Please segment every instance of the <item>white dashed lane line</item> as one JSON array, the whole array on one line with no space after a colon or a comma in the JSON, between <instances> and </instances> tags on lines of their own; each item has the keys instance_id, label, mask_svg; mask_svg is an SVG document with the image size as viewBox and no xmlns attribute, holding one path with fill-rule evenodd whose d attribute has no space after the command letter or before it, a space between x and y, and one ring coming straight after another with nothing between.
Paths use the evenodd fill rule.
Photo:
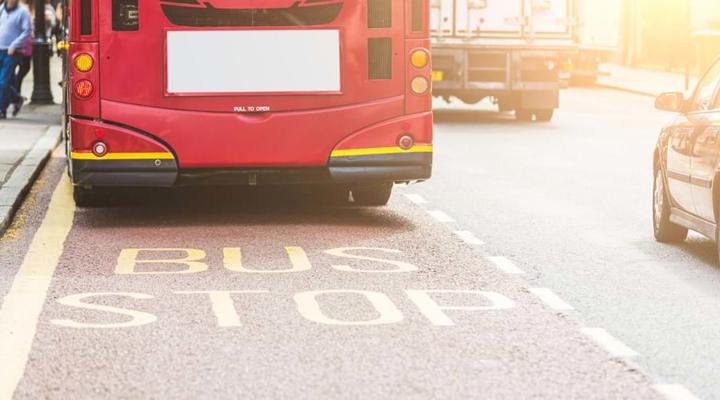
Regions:
<instances>
[{"instance_id":1,"label":"white dashed lane line","mask_svg":"<svg viewBox=\"0 0 720 400\"><path fill-rule=\"evenodd\" d=\"M574 308L564 301L557 295L551 290L547 288L529 288L530 292L536 296L544 303L549 307L554 310L573 310Z\"/></svg>"},{"instance_id":2,"label":"white dashed lane line","mask_svg":"<svg viewBox=\"0 0 720 400\"><path fill-rule=\"evenodd\" d=\"M581 331L614 357L627 358L633 357L638 355L636 352L614 337L605 330L601 328L582 328Z\"/></svg>"},{"instance_id":3,"label":"white dashed lane line","mask_svg":"<svg viewBox=\"0 0 720 400\"><path fill-rule=\"evenodd\" d=\"M508 274L524 274L524 271L517 267L512 261L505 257L499 256L494 256L492 257L487 257L486 259L495 265L499 269L504 272Z\"/></svg>"},{"instance_id":4,"label":"white dashed lane line","mask_svg":"<svg viewBox=\"0 0 720 400\"><path fill-rule=\"evenodd\" d=\"M653 386L654 389L661 394L668 400L699 400L699 398L697 397L686 388L682 385L676 384L658 384Z\"/></svg>"},{"instance_id":5,"label":"white dashed lane line","mask_svg":"<svg viewBox=\"0 0 720 400\"><path fill-rule=\"evenodd\" d=\"M438 210L434 210L436 211L428 211L428 215L429 214L438 221L441 222L447 223L454 222L455 220L447 214L445 212Z\"/></svg>"},{"instance_id":6,"label":"white dashed lane line","mask_svg":"<svg viewBox=\"0 0 720 400\"><path fill-rule=\"evenodd\" d=\"M601 328L581 328L582 332L614 357L629 358L637 356L636 352ZM530 292L541 300L545 305L554 310L561 311L575 310L571 305L567 303L551 290L547 288L529 288ZM682 385L678 384L657 384L652 387L669 400L700 400L695 395ZM485 257L500 270L508 274L524 274L525 272L516 266L510 259L501 256ZM474 246L486 244L470 231L454 231L453 233L465 243ZM424 210L439 222L448 223L456 222L453 218L441 210ZM411 193L403 194L411 202L417 205L429 204L429 201L420 195Z\"/></svg>"},{"instance_id":7,"label":"white dashed lane line","mask_svg":"<svg viewBox=\"0 0 720 400\"><path fill-rule=\"evenodd\" d=\"M453 233L466 243L470 245L484 245L485 243L475 236L472 232L468 231L456 231Z\"/></svg>"},{"instance_id":8,"label":"white dashed lane line","mask_svg":"<svg viewBox=\"0 0 720 400\"><path fill-rule=\"evenodd\" d=\"M420 195L416 194L409 193L403 195L410 201L415 204L428 204L428 202L425 198Z\"/></svg>"}]
</instances>

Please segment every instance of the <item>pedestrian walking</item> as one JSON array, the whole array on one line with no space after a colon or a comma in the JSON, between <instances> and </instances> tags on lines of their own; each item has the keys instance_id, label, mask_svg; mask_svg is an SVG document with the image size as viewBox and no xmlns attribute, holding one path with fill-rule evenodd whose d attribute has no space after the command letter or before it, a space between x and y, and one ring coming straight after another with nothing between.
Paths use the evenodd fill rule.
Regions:
<instances>
[{"instance_id":1,"label":"pedestrian walking","mask_svg":"<svg viewBox=\"0 0 720 400\"><path fill-rule=\"evenodd\" d=\"M13 90L15 69L20 59L21 50L25 45L32 32L32 25L30 13L26 8L19 5L18 0L6 0L0 9L0 119L6 118L6 113Z\"/></svg>"},{"instance_id":2,"label":"pedestrian walking","mask_svg":"<svg viewBox=\"0 0 720 400\"><path fill-rule=\"evenodd\" d=\"M50 41L57 26L58 21L56 15L56 10L53 5L51 0L45 0L44 9L45 22L46 32L46 38Z\"/></svg>"},{"instance_id":3,"label":"pedestrian walking","mask_svg":"<svg viewBox=\"0 0 720 400\"><path fill-rule=\"evenodd\" d=\"M23 46L19 51L18 61L13 81L13 87L11 91L9 103L13 106L12 116L17 116L27 99L22 96L22 84L25 77L26 77L30 70L32 62L32 43L33 39L32 35L28 37ZM27 6L32 17L34 13L32 9L32 5L28 4L27 0L21 0L21 6Z\"/></svg>"}]
</instances>

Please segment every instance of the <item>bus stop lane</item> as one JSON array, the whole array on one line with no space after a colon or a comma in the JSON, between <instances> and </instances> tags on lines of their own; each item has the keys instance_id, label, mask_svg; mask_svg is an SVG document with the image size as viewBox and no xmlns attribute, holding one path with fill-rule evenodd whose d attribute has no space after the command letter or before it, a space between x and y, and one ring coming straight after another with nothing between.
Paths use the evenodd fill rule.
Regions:
<instances>
[{"instance_id":1,"label":"bus stop lane","mask_svg":"<svg viewBox=\"0 0 720 400\"><path fill-rule=\"evenodd\" d=\"M14 388L15 397L228 398L241 394L249 398L388 397L441 397L482 396L492 398L546 397L653 398L651 384L632 363L612 356L582 335L579 324L571 315L550 309L531 294L522 281L502 273L446 228L402 196L396 196L388 208L366 209L310 206L302 193L222 192L213 189L160 195L162 202L144 206L77 209L62 206L70 203L60 160L54 159L36 191L39 203L26 205L22 212L32 215L47 213L19 229L46 236L42 246L51 256L53 247L60 254L54 266L50 255L37 264L52 276L44 296L40 290L25 295L43 306L35 321L31 309L17 313L15 341L32 344L23 356L18 345L6 359L21 371ZM12 300L37 240L28 245L25 261L12 286L4 282L3 293ZM58 233L70 217L64 242ZM6 394L12 383L8 377L2 384Z\"/></svg>"}]
</instances>

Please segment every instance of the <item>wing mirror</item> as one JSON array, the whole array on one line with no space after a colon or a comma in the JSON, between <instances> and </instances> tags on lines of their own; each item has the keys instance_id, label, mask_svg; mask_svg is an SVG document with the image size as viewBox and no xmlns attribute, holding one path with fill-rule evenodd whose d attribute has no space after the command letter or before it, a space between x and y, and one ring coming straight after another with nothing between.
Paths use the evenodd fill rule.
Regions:
<instances>
[{"instance_id":1,"label":"wing mirror","mask_svg":"<svg viewBox=\"0 0 720 400\"><path fill-rule=\"evenodd\" d=\"M682 112L685 108L686 101L683 93L677 92L673 92L671 93L664 93L660 95L656 98L655 105L656 108L663 111L678 112Z\"/></svg>"}]
</instances>

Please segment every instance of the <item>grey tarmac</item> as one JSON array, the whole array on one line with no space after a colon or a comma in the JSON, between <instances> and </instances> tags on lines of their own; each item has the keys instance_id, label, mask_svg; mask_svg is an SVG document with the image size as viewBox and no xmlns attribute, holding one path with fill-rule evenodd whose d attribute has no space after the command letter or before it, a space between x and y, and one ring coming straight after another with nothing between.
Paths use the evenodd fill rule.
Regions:
<instances>
[{"instance_id":1,"label":"grey tarmac","mask_svg":"<svg viewBox=\"0 0 720 400\"><path fill-rule=\"evenodd\" d=\"M435 113L437 126L434 179L409 189L426 202L422 208L443 210L461 223L448 225L450 229L473 232L485 245L478 250L488 256L503 256L513 261L530 287L549 287L575 310L569 313L591 327L602 327L638 354L631 359L658 382L677 384L701 399L720 399L720 273L713 241L693 233L687 242L673 246L654 242L651 215L653 150L661 129L674 115L654 110L654 98L607 90L573 89L562 92L562 108L550 124L518 124L508 115L473 111L459 104L438 105Z\"/></svg>"},{"instance_id":2,"label":"grey tarmac","mask_svg":"<svg viewBox=\"0 0 720 400\"><path fill-rule=\"evenodd\" d=\"M588 329L606 329L611 334L626 333L593 314L594 291L587 289L591 298L567 297L562 285L543 285L555 290L577 310L559 310L557 304L537 296L541 264L512 250L525 248L541 238L526 235L537 222L525 217L544 205L521 206L512 189L491 203L479 200L501 177L481 174L492 169L483 159L497 149L482 142L497 125L510 132L494 146L519 145L528 137L513 139L515 130L531 129L538 135L566 135L553 125L518 125L500 120L463 122L464 113L451 122L439 121L436 179L424 185L401 188L386 209L316 207L301 190L271 189L254 191L218 189L126 193L114 207L76 210L39 317L28 360L14 393L16 399L55 398L519 398L645 399L662 398L653 384L668 383L624 355L613 355L613 347L588 337ZM50 161L0 245L0 295L10 297L17 272L47 212L54 189L64 182L64 160L57 156ZM448 155L459 137L478 164L453 162ZM509 274L498 268L487 256L507 256L528 274ZM471 243L455 232L464 227L488 244ZM607 277L597 271L590 282L575 282L583 287L602 286ZM568 246L550 250L570 258L585 251ZM440 210L454 217L454 222L441 222L427 212ZM418 205L402 194L420 193L431 203ZM555 218L573 209L563 203ZM508 232L497 232L502 222L508 223ZM520 164L516 154L507 161ZM557 152L571 151L559 144ZM563 231L559 222L552 233ZM634 307L625 304L618 312Z\"/></svg>"}]
</instances>

